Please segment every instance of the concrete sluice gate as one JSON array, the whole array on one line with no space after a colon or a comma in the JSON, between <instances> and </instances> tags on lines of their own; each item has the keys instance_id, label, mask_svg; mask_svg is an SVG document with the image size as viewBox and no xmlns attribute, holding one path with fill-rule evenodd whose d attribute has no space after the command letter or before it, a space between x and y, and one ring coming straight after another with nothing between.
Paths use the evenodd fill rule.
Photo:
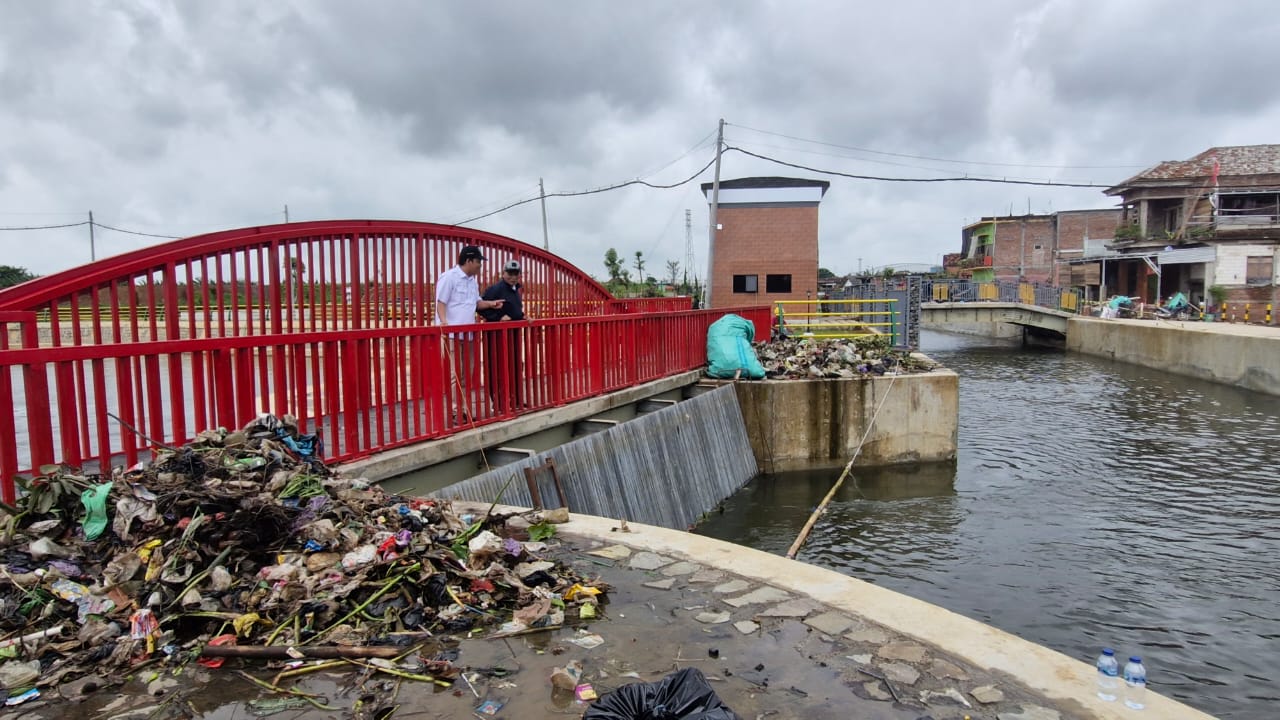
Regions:
<instances>
[{"instance_id":1,"label":"concrete sluice gate","mask_svg":"<svg viewBox=\"0 0 1280 720\"><path fill-rule=\"evenodd\" d=\"M535 454L432 493L431 496L489 503L500 496L503 504L554 507L564 505L579 513L643 523L683 530L759 473L734 388L727 385L631 420L613 425L542 453ZM539 497L535 499L530 487L535 488Z\"/></svg>"}]
</instances>

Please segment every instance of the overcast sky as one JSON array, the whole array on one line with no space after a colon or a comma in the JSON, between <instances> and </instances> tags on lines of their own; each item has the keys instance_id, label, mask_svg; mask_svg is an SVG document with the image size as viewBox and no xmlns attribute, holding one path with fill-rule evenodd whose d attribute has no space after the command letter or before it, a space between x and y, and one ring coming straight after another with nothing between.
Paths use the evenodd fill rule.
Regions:
<instances>
[{"instance_id":1,"label":"overcast sky","mask_svg":"<svg viewBox=\"0 0 1280 720\"><path fill-rule=\"evenodd\" d=\"M726 151L721 178L778 175L831 180L820 214L820 264L839 273L890 263L931 262L959 247L960 227L980 216L1111 206L1100 190L969 183L908 184L849 179L815 171L923 178L963 175L1111 184L1162 160L1183 159L1216 145L1280 142L1280 95L1264 72L1280 66L1280 18L1271 2L984 0L980 2L729 2L562 0L551 2L298 1L0 0L0 227L78 223L91 209L100 223L141 232L182 236L282 221L286 203L292 220L375 218L459 223L536 194L540 176L548 193L580 191L641 178L658 185L684 181L713 159L716 121L726 119L726 144L815 169L801 170ZM712 179L711 169L674 190L639 187L546 201L551 250L600 277L604 249L645 253L650 271L685 257L685 208L692 209L694 258L701 275L706 262L708 206L698 186ZM88 261L88 228L77 229L0 232L0 262L44 274ZM540 205L536 201L474 222L471 226L542 245ZM98 257L141 248L163 240L98 230Z\"/></svg>"}]
</instances>

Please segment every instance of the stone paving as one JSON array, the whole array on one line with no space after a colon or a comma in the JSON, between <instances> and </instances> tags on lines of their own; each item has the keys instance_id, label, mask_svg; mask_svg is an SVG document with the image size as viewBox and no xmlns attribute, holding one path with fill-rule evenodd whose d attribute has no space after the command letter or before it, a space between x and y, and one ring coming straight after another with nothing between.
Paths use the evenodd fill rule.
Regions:
<instances>
[{"instance_id":1,"label":"stone paving","mask_svg":"<svg viewBox=\"0 0 1280 720\"><path fill-rule=\"evenodd\" d=\"M611 566L599 574L615 586L608 612L614 622L627 621L618 630L630 629L637 621L635 613L661 619L684 640L672 657L697 659L696 666L712 679L721 699L743 718L903 718L1023 720L1063 720L1090 716L1087 712L1054 704L1005 677L996 677L930 647L792 592L689 562L627 547L580 541L583 553L597 565L605 561ZM654 626L639 654L651 653L664 634ZM608 624L597 631L606 637L611 634ZM675 659L672 670L683 665Z\"/></svg>"}]
</instances>

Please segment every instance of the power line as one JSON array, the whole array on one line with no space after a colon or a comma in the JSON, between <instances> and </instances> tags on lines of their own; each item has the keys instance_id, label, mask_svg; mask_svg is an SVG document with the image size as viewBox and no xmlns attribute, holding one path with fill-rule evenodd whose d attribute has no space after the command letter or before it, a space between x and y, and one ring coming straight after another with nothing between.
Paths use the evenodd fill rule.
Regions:
<instances>
[{"instance_id":1,"label":"power line","mask_svg":"<svg viewBox=\"0 0 1280 720\"><path fill-rule=\"evenodd\" d=\"M94 221L93 225L105 229L132 235L151 237L166 239L178 239L182 236L173 236L140 232L118 228L102 224Z\"/></svg>"},{"instance_id":2,"label":"power line","mask_svg":"<svg viewBox=\"0 0 1280 720\"><path fill-rule=\"evenodd\" d=\"M88 225L90 221L81 221L81 222L65 224L38 226L16 227L0 227L0 231L17 231L38 230L67 228Z\"/></svg>"},{"instance_id":3,"label":"power line","mask_svg":"<svg viewBox=\"0 0 1280 720\"><path fill-rule=\"evenodd\" d=\"M745 130L808 143L885 156L961 164L1048 169L1135 169L1149 167L1145 165L1047 165L959 160L918 155L882 151L815 140L738 125L725 123Z\"/></svg>"},{"instance_id":4,"label":"power line","mask_svg":"<svg viewBox=\"0 0 1280 720\"><path fill-rule=\"evenodd\" d=\"M753 148L761 147L820 156L838 158L857 162L925 170L944 174L953 173L955 169L946 169L917 164L861 157L845 153L828 152L760 143L752 143ZM966 173L966 177L997 177L990 175L975 173ZM1004 179L1032 179L1019 176L1003 176Z\"/></svg>"},{"instance_id":5,"label":"power line","mask_svg":"<svg viewBox=\"0 0 1280 720\"><path fill-rule=\"evenodd\" d=\"M709 168L715 161L714 157L707 164L686 179L670 184L655 184L642 179L636 179L604 187L580 191L567 191L546 193L546 197L575 197L602 193L636 185L641 185L656 189L670 189L682 186L694 180ZM491 212L456 223L456 225L465 225L525 204L540 200L542 195L534 195L534 196L512 203Z\"/></svg>"},{"instance_id":6,"label":"power line","mask_svg":"<svg viewBox=\"0 0 1280 720\"><path fill-rule=\"evenodd\" d=\"M967 176L935 178L912 178L860 175L820 169L781 160L733 146L726 146L725 150L739 152L753 157L785 166L823 174L855 179L888 182L938 183L947 182L972 182L1006 184L1078 188L1109 188L1113 185L1100 184L1024 180L1003 178L999 179Z\"/></svg>"}]
</instances>

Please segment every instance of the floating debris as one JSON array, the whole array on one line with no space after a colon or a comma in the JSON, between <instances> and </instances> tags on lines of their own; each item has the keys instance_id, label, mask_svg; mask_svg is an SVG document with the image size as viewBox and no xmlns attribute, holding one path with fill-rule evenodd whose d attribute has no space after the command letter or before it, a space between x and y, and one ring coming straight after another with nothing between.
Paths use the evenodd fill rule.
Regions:
<instances>
[{"instance_id":1,"label":"floating debris","mask_svg":"<svg viewBox=\"0 0 1280 720\"><path fill-rule=\"evenodd\" d=\"M889 336L866 338L785 338L754 346L768 378L787 379L829 379L877 376L888 374L928 372L938 366L919 355L889 347Z\"/></svg>"},{"instance_id":2,"label":"floating debris","mask_svg":"<svg viewBox=\"0 0 1280 720\"><path fill-rule=\"evenodd\" d=\"M291 661L320 657L347 660L349 667L449 685L459 670L415 645L428 638L500 630L506 634L575 623L584 607L591 618L610 587L536 554L547 547L506 531L508 514L459 518L447 501L390 495L363 479L338 477L320 459L323 447L316 436L299 436L294 418L264 415L240 430L203 431L190 445L158 451L154 462L115 470L110 477L80 473L64 466L45 466L36 477L18 479L22 495L0 524L0 673L12 703L35 696L29 692L92 674L116 683L141 663L180 666L197 660L216 668L226 658ZM297 703L260 703L256 710L265 714Z\"/></svg>"}]
</instances>

